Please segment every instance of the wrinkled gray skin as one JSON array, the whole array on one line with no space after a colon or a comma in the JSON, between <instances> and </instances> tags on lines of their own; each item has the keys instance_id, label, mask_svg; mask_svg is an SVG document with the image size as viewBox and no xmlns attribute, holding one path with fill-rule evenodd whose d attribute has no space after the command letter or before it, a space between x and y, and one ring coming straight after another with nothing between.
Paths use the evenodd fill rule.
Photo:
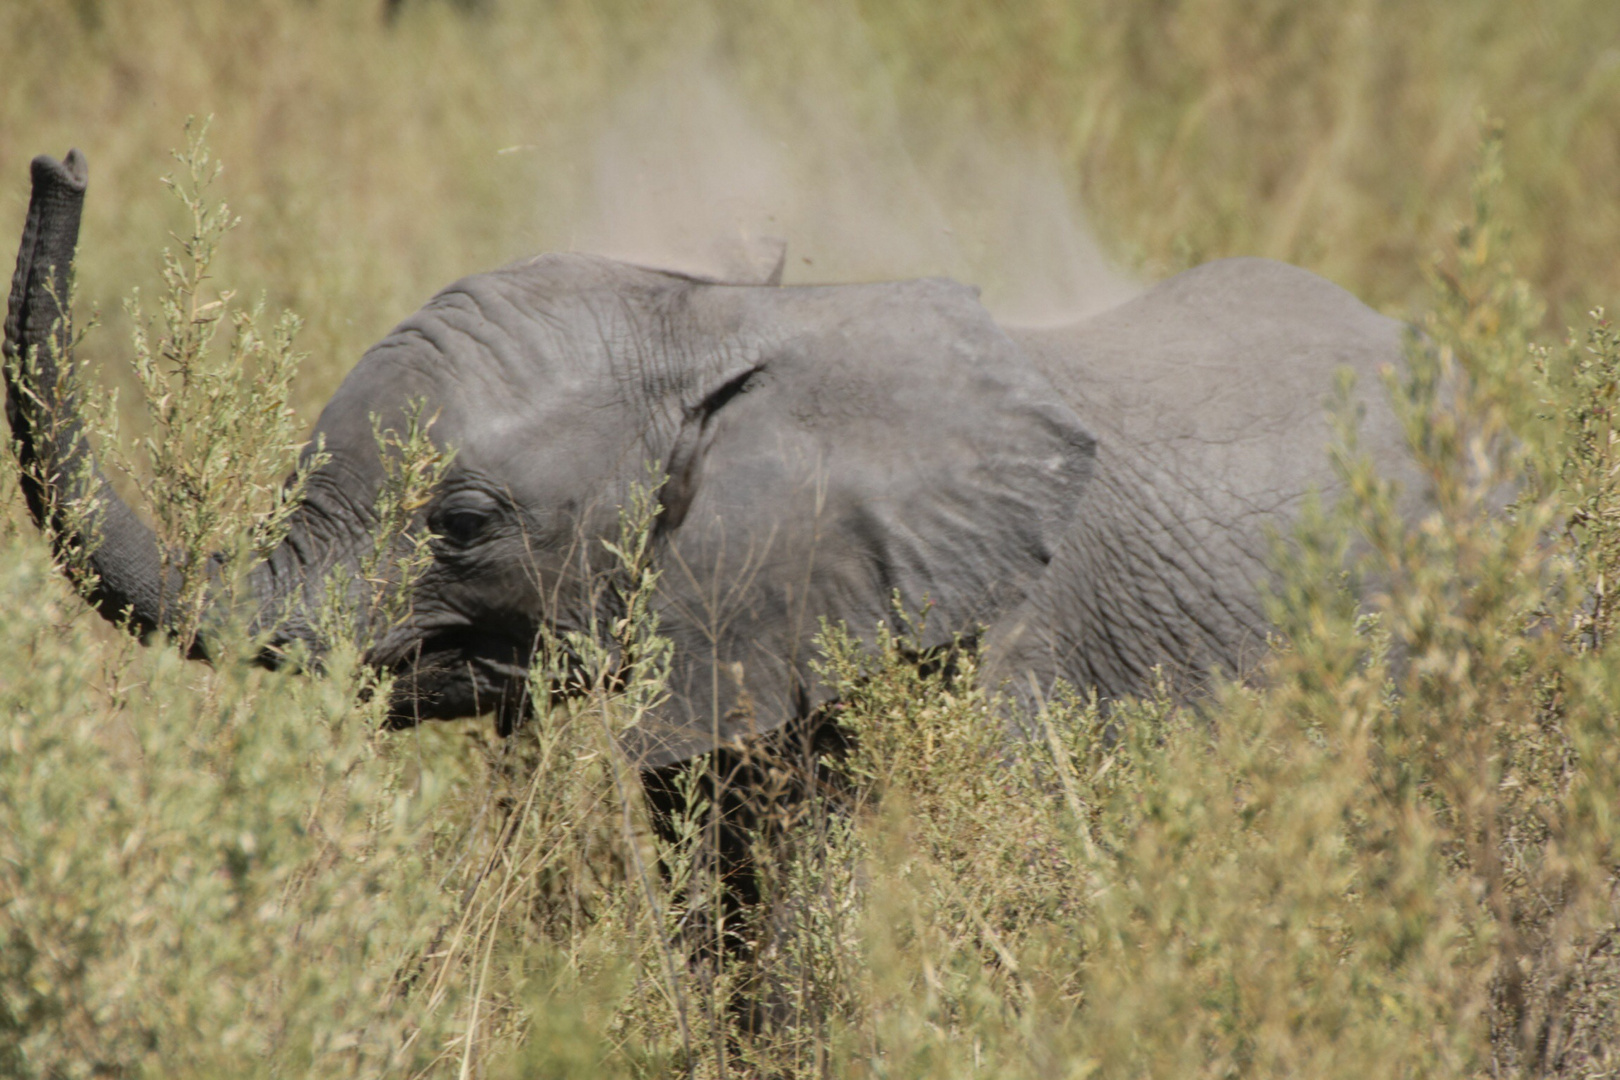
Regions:
<instances>
[{"instance_id":1,"label":"wrinkled gray skin","mask_svg":"<svg viewBox=\"0 0 1620 1080\"><path fill-rule=\"evenodd\" d=\"M1345 368L1356 375L1357 445L1383 475L1402 481L1401 511L1419 511L1425 491L1383 387L1383 370L1403 367L1407 330L1320 277L1276 261L1236 257L1185 271L1116 309L1053 329L1009 329L1009 334L1097 438L1093 474L1050 565L1022 604L994 625L990 642L996 674L1045 689L1058 677L1111 698L1142 691L1159 664L1175 686L1191 687L1211 671L1243 675L1263 656L1267 626L1257 585L1267 577L1273 532L1285 533L1309 491L1331 495L1337 485L1326 451L1334 437L1329 409L1335 378Z\"/></svg>"},{"instance_id":2,"label":"wrinkled gray skin","mask_svg":"<svg viewBox=\"0 0 1620 1080\"><path fill-rule=\"evenodd\" d=\"M495 712L504 730L522 718L525 672L542 626L584 630L626 495L651 462L668 477L656 538L661 626L676 644L670 704L626 746L644 767L665 765L815 713L830 696L811 666L820 619L842 621L863 638L893 616L892 594L913 611L929 606L926 647L985 626L989 673L1021 690L1063 678L1111 697L1143 689L1155 663L1186 674L1244 670L1267 632L1258 597L1271 528L1283 528L1311 486L1331 487L1325 404L1336 368L1353 369L1368 407L1362 446L1391 466L1402 445L1374 372L1401 359L1402 328L1311 273L1259 259L1223 260L1179 275L1119 308L1058 329L1006 330L991 320L969 288L944 280L820 287L719 284L580 255L550 255L463 279L445 289L360 358L316 426L328 452L286 541L253 575L254 591L281 644L314 636L304 617L333 566L354 564L371 543L372 504L382 473L369 417L397 418L414 397L439 414L432 435L455 452L454 465L425 515L435 559L414 590L411 617L377 646L372 662L396 670L395 723ZM53 399L48 369L33 404L8 376L8 414L32 479L24 487L37 520L52 516L52 499L93 493L103 505L96 606L147 631L163 627L167 583L152 533L98 478L83 490L83 445L44 436L48 412L72 418L77 403ZM6 325L7 356L48 342L59 314L46 286L71 260L86 171L78 154L34 162L34 193Z\"/></svg>"}]
</instances>

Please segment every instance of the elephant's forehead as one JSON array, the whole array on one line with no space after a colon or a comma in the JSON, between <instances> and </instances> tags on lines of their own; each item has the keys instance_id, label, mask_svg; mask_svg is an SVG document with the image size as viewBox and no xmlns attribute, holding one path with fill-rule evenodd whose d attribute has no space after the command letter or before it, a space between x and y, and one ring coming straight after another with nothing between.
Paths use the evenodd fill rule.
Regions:
<instances>
[{"instance_id":1,"label":"elephant's forehead","mask_svg":"<svg viewBox=\"0 0 1620 1080\"><path fill-rule=\"evenodd\" d=\"M481 475L516 494L541 495L560 484L576 484L593 476L613 473L649 441L624 410L595 410L562 402L545 402L533 405L494 401L480 403L485 407L452 409L443 414L433 431L436 441L454 450L458 468Z\"/></svg>"},{"instance_id":2,"label":"elephant's forehead","mask_svg":"<svg viewBox=\"0 0 1620 1080\"><path fill-rule=\"evenodd\" d=\"M489 322L452 328L439 312L424 311L415 316L367 352L338 389L316 426L331 450L363 450L373 444L373 426L402 430L410 413L419 410L437 442L482 459L495 460L541 437L564 441L590 439L615 420L618 390L599 358L589 355L588 334L568 338L532 325L522 330Z\"/></svg>"}]
</instances>

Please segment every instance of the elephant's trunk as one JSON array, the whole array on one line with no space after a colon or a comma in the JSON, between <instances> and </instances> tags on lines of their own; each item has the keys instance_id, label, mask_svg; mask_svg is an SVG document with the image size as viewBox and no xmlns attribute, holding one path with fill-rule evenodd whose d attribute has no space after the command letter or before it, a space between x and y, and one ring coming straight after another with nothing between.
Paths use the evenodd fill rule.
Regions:
<instances>
[{"instance_id":1,"label":"elephant's trunk","mask_svg":"<svg viewBox=\"0 0 1620 1080\"><path fill-rule=\"evenodd\" d=\"M72 149L61 163L42 155L31 162L32 194L11 290L4 334L6 409L21 470L21 488L34 521L50 536L57 559L90 572L82 583L87 598L103 616L145 634L168 626L168 612L179 593L179 575L166 568L154 534L112 488L97 465L88 444L70 358L71 332L68 291L87 178L86 160Z\"/></svg>"}]
</instances>

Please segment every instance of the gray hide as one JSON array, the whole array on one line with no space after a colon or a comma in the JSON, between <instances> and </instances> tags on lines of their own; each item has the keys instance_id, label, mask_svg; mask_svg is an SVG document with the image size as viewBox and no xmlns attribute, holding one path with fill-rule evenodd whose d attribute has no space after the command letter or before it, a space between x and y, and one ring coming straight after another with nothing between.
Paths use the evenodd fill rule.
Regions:
<instances>
[{"instance_id":1,"label":"gray hide","mask_svg":"<svg viewBox=\"0 0 1620 1080\"><path fill-rule=\"evenodd\" d=\"M453 467L419 525L433 531L434 561L413 591L410 618L384 635L369 659L397 672L394 723L494 712L503 731L524 717L527 670L542 629L583 630L601 615L620 507L650 466L666 479L656 534L661 628L675 643L670 702L626 747L643 766L659 766L814 713L830 696L811 667L821 620L842 621L864 639L894 617L892 601L928 613L925 648L986 628L990 673L1020 688L1061 677L1111 696L1142 689L1154 663L1188 674L1242 671L1266 633L1258 601L1268 527L1284 528L1308 488L1330 485L1324 406L1336 367L1351 366L1369 406L1363 443L1387 464L1399 458L1400 437L1377 389L1376 368L1401 359L1401 328L1310 273L1262 260L1230 260L1187 272L1117 309L1062 329L1003 331L968 288L944 280L795 288L715 283L586 256L553 254L453 283L363 355L315 428L332 459L317 472L287 540L252 576L261 626L273 632L267 662L296 639L320 649L309 615L336 566L354 567L370 546L381 469L370 418L393 422L418 398L437 416L433 436L456 451ZM75 404L52 398L50 370L28 387L8 368L8 412L32 477L28 502L39 520L64 498L97 498L114 541L92 558L103 584L98 607L158 629L173 582L155 581L156 541L90 468L83 446L34 436ZM41 158L7 324L7 355L40 350L58 316L44 285L65 275L85 183L82 157L65 167Z\"/></svg>"},{"instance_id":2,"label":"gray hide","mask_svg":"<svg viewBox=\"0 0 1620 1080\"><path fill-rule=\"evenodd\" d=\"M1096 468L1075 519L1047 572L1022 605L996 625L990 641L993 674L1024 690L1032 673L1043 690L1058 676L1108 697L1146 691L1158 664L1172 685L1185 689L1213 671L1242 675L1263 655L1268 625L1260 605L1273 535L1286 532L1309 490L1331 495L1337 486L1326 451L1334 437L1328 409L1336 374L1346 368L1356 376L1354 399L1361 417L1357 443L1383 475L1401 479L1406 510L1414 509L1422 493L1382 383L1383 370L1402 364L1406 329L1319 276L1272 260L1233 257L1181 273L1116 309L1061 328L1009 331L1097 438Z\"/></svg>"},{"instance_id":3,"label":"gray hide","mask_svg":"<svg viewBox=\"0 0 1620 1080\"><path fill-rule=\"evenodd\" d=\"M913 612L929 607L928 647L997 618L1047 566L1089 477L1093 443L1074 415L964 287L944 281L786 289L717 285L586 256L546 256L453 284L366 354L322 415L316 429L332 456L309 496L318 518L348 520L343 503L378 482L368 414L397 412L409 397L425 398L439 414L433 433L456 450L455 463L427 517L439 557L416 588L412 618L379 648L377 662L401 667L401 719L462 714L505 701L543 622L555 630L583 630L629 485L646 478L649 461L668 477L657 535L660 628L676 645L669 706L636 737L633 755L647 764L665 763L808 714L828 700L810 665L821 620L841 621L865 636L893 617L893 597ZM332 555L301 551L296 559L271 559L269 595L280 595ZM471 507L489 516L473 535L449 516ZM297 535L342 533L308 522Z\"/></svg>"}]
</instances>

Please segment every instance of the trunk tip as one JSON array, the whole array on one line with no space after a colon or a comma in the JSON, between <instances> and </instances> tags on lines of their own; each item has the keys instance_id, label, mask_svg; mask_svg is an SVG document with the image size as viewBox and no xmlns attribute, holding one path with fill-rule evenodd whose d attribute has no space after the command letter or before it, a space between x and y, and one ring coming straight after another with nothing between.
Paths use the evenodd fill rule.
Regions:
<instances>
[{"instance_id":1,"label":"trunk tip","mask_svg":"<svg viewBox=\"0 0 1620 1080\"><path fill-rule=\"evenodd\" d=\"M31 178L36 189L43 186L62 187L81 194L86 188L88 176L87 158L75 147L69 150L64 159L59 162L47 155L41 155L33 159L31 166Z\"/></svg>"}]
</instances>

